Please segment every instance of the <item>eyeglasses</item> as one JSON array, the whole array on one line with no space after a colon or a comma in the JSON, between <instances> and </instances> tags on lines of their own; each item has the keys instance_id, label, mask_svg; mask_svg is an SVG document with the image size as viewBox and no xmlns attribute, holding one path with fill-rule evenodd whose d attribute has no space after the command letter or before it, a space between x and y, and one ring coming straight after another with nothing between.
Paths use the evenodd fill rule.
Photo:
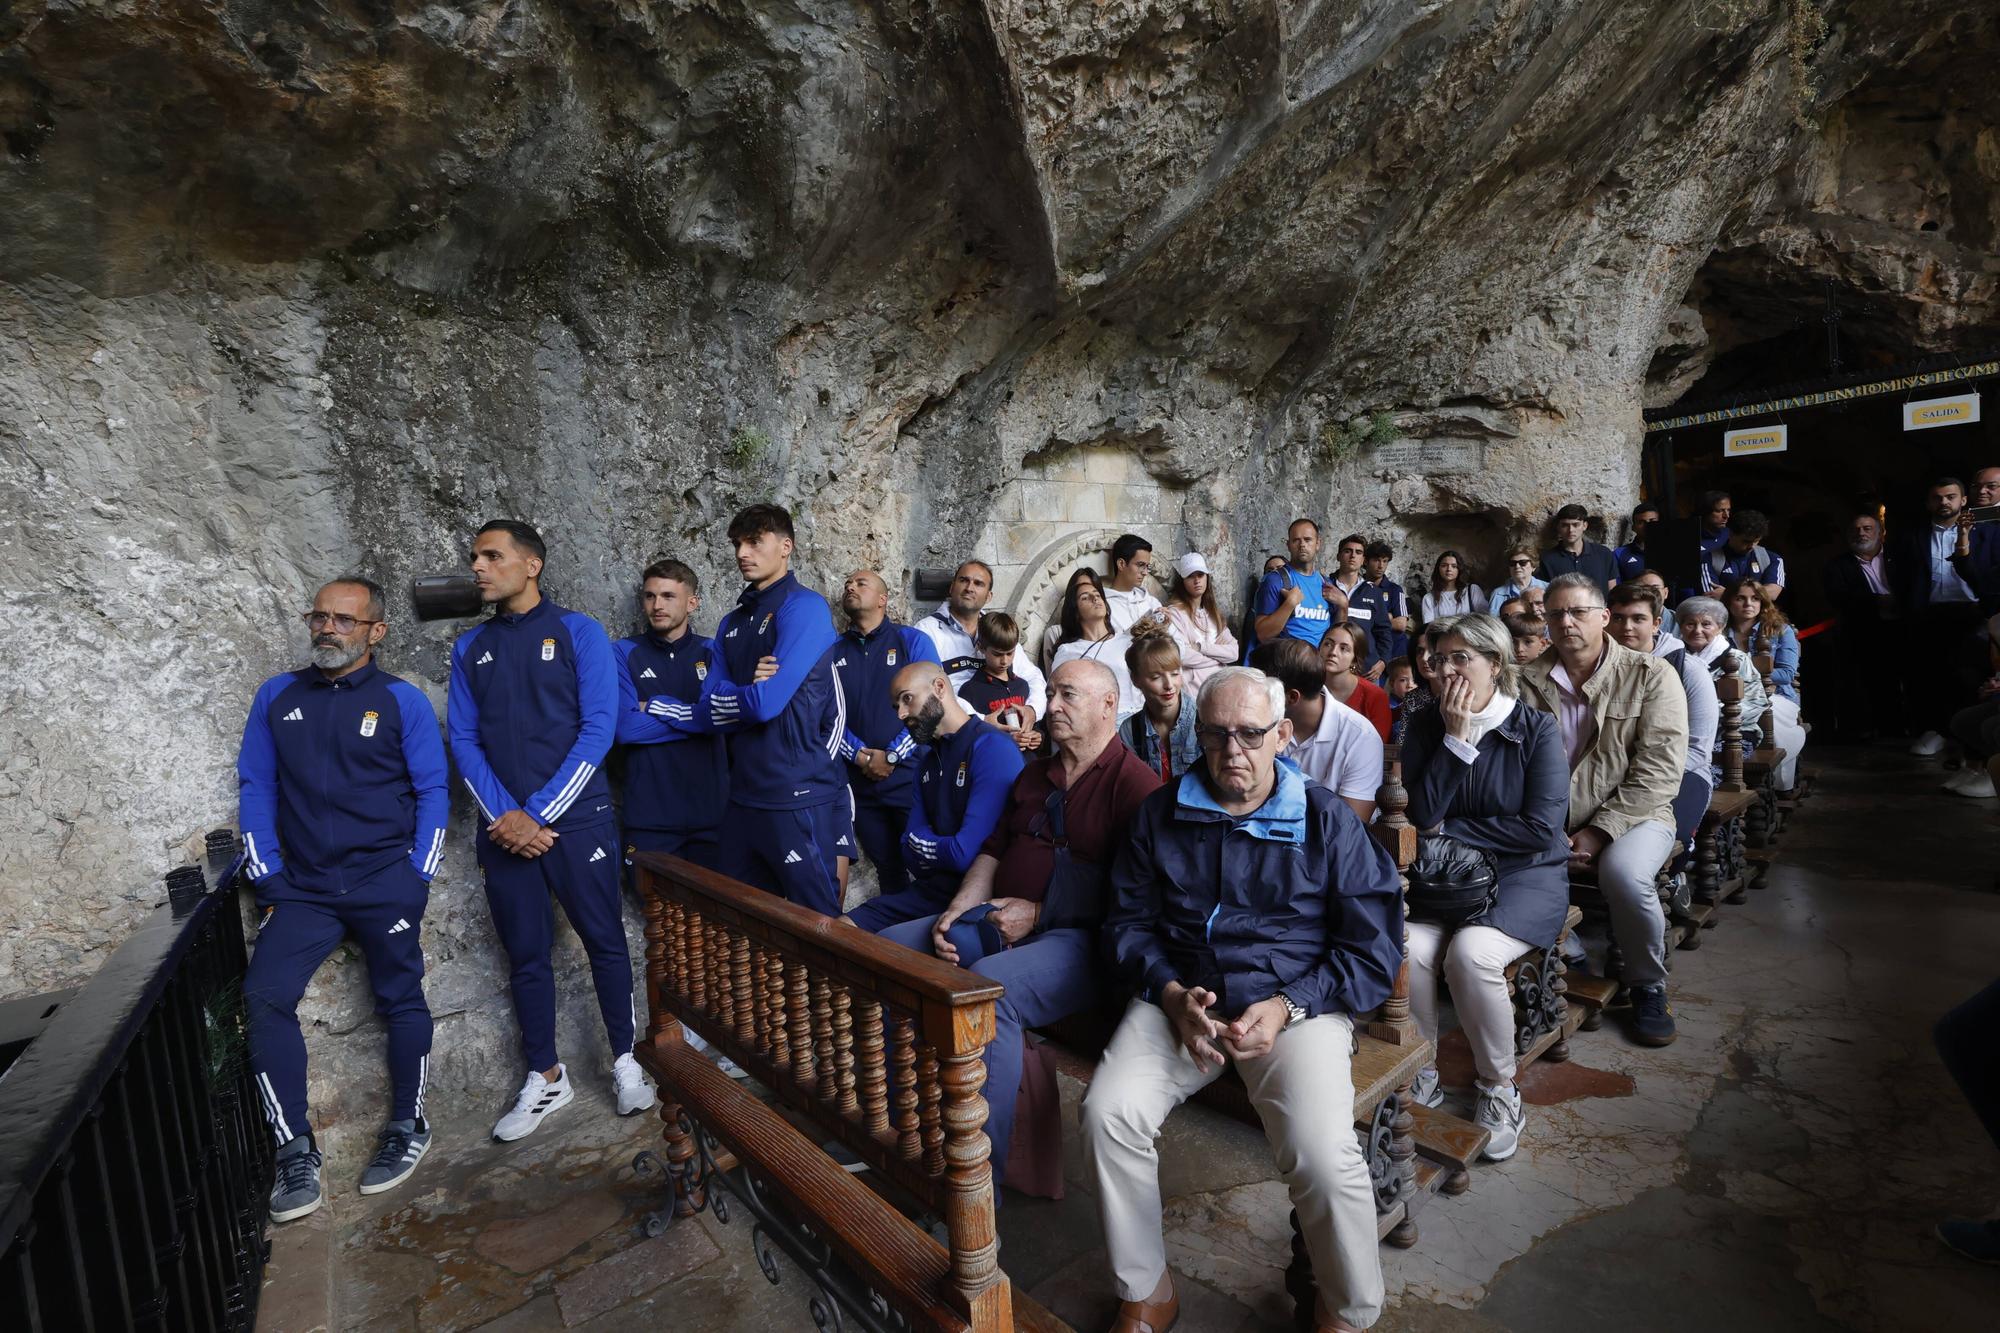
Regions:
<instances>
[{"instance_id":1,"label":"eyeglasses","mask_svg":"<svg viewBox=\"0 0 2000 1333\"><path fill-rule=\"evenodd\" d=\"M1430 653L1423 655L1425 665L1434 669L1447 664L1462 670L1481 655L1465 651L1454 651L1446 654Z\"/></svg>"},{"instance_id":2,"label":"eyeglasses","mask_svg":"<svg viewBox=\"0 0 2000 1333\"><path fill-rule=\"evenodd\" d=\"M1561 620L1580 619L1590 612L1606 610L1603 605L1588 605L1574 608L1564 608L1546 607L1544 613L1548 620Z\"/></svg>"},{"instance_id":3,"label":"eyeglasses","mask_svg":"<svg viewBox=\"0 0 2000 1333\"><path fill-rule=\"evenodd\" d=\"M1195 728L1198 743L1204 750L1223 751L1232 739L1244 752L1260 751L1267 735L1276 727L1275 723L1262 728L1217 728L1201 725Z\"/></svg>"},{"instance_id":4,"label":"eyeglasses","mask_svg":"<svg viewBox=\"0 0 2000 1333\"><path fill-rule=\"evenodd\" d=\"M337 633L345 635L353 632L356 626L378 624L383 622L342 614L308 611L301 614L300 618L310 630L317 631L330 627Z\"/></svg>"},{"instance_id":5,"label":"eyeglasses","mask_svg":"<svg viewBox=\"0 0 2000 1333\"><path fill-rule=\"evenodd\" d=\"M1509 560L1509 566L1518 567L1528 566L1533 563L1531 560L1523 559Z\"/></svg>"}]
</instances>

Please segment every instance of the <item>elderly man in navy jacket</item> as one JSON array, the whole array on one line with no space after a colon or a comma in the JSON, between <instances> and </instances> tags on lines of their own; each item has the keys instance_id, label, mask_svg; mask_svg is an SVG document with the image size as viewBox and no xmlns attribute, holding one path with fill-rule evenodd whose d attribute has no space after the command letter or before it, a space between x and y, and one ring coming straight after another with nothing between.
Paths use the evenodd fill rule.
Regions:
<instances>
[{"instance_id":1,"label":"elderly man in navy jacket","mask_svg":"<svg viewBox=\"0 0 2000 1333\"><path fill-rule=\"evenodd\" d=\"M1197 706L1204 763L1145 800L1111 878L1115 901L1104 928L1116 971L1136 991L1083 1103L1082 1126L1121 1307L1114 1333L1166 1329L1178 1317L1178 1299L1166 1267L1155 1137L1172 1109L1235 1063L1284 1171L1321 1295L1315 1327L1322 1332L1372 1326L1384 1301L1373 1196L1352 1123L1351 1045L1354 1017L1388 998L1402 957L1401 903L1396 869L1343 799L1276 759L1290 735L1280 685L1252 669L1226 667L1206 681Z\"/></svg>"}]
</instances>

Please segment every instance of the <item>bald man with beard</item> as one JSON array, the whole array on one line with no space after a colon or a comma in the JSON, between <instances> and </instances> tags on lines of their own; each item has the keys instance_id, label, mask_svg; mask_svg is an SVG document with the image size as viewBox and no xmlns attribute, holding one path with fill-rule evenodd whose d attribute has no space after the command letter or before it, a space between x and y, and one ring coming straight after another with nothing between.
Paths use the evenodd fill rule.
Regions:
<instances>
[{"instance_id":1,"label":"bald man with beard","mask_svg":"<svg viewBox=\"0 0 2000 1333\"><path fill-rule=\"evenodd\" d=\"M964 875L999 822L1010 791L1025 762L1011 736L964 710L940 664L923 660L900 669L891 683L889 697L897 718L918 749L913 798L899 852L909 874L909 887L882 895L856 907L845 919L871 932L945 912Z\"/></svg>"},{"instance_id":2,"label":"bald man with beard","mask_svg":"<svg viewBox=\"0 0 2000 1333\"><path fill-rule=\"evenodd\" d=\"M849 623L838 643L833 666L842 683L846 712L840 747L854 807L855 841L875 868L881 895L898 895L908 886L909 874L900 850L913 799L912 773L919 743L906 731L890 703L890 685L897 673L911 662L939 660L929 636L888 616L889 595L885 580L874 570L857 570L844 581L840 606Z\"/></svg>"},{"instance_id":3,"label":"bald man with beard","mask_svg":"<svg viewBox=\"0 0 2000 1333\"><path fill-rule=\"evenodd\" d=\"M1028 762L1012 785L1000 819L942 913L888 928L883 937L961 965L1003 984L1005 992L995 1005L996 1035L985 1051L993 1179L1003 1180L1022 1068L1024 1028L1049 1024L1101 1002L1106 984L1099 933L1110 901L1110 872L1141 802L1162 784L1158 775L1117 738L1119 688L1117 678L1099 662L1079 658L1057 668L1048 681L1046 731L1055 748L1054 756Z\"/></svg>"}]
</instances>

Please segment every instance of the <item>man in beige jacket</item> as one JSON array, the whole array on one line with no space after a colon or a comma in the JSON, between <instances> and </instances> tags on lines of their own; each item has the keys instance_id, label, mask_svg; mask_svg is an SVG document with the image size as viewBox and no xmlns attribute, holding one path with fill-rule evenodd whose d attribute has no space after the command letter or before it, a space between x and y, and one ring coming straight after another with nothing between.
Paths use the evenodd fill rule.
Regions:
<instances>
[{"instance_id":1,"label":"man in beige jacket","mask_svg":"<svg viewBox=\"0 0 2000 1333\"><path fill-rule=\"evenodd\" d=\"M1594 869L1610 912L1613 934L1624 957L1622 979L1630 991L1634 1036L1645 1045L1663 1046L1675 1040L1674 1019L1666 998L1665 920L1654 886L1655 875L1676 847L1671 805L1677 792L1689 734L1685 695L1678 677L1666 662L1625 648L1607 636L1609 618L1604 590L1587 575L1572 573L1553 579L1545 595L1551 650L1521 669L1521 697L1557 718L1571 770L1568 827L1574 867Z\"/></svg>"}]
</instances>

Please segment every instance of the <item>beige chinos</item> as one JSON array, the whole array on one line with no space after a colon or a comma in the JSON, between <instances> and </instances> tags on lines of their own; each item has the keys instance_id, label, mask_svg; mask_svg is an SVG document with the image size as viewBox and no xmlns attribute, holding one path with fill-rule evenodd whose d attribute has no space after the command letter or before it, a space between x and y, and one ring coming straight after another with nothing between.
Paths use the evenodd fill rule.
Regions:
<instances>
[{"instance_id":1,"label":"beige chinos","mask_svg":"<svg viewBox=\"0 0 2000 1333\"><path fill-rule=\"evenodd\" d=\"M1323 1301L1329 1310L1358 1328L1369 1328L1379 1317L1384 1297L1372 1186L1353 1123L1352 1020L1343 1014L1325 1014L1281 1032L1265 1055L1236 1061L1296 1208ZM1200 1067L1181 1045L1169 1019L1157 1005L1136 998L1130 1003L1089 1087L1081 1112L1086 1160L1095 1182L1101 1218L1120 1300L1143 1300L1152 1294L1167 1270L1156 1138L1171 1110L1220 1075L1220 1069Z\"/></svg>"}]
</instances>

